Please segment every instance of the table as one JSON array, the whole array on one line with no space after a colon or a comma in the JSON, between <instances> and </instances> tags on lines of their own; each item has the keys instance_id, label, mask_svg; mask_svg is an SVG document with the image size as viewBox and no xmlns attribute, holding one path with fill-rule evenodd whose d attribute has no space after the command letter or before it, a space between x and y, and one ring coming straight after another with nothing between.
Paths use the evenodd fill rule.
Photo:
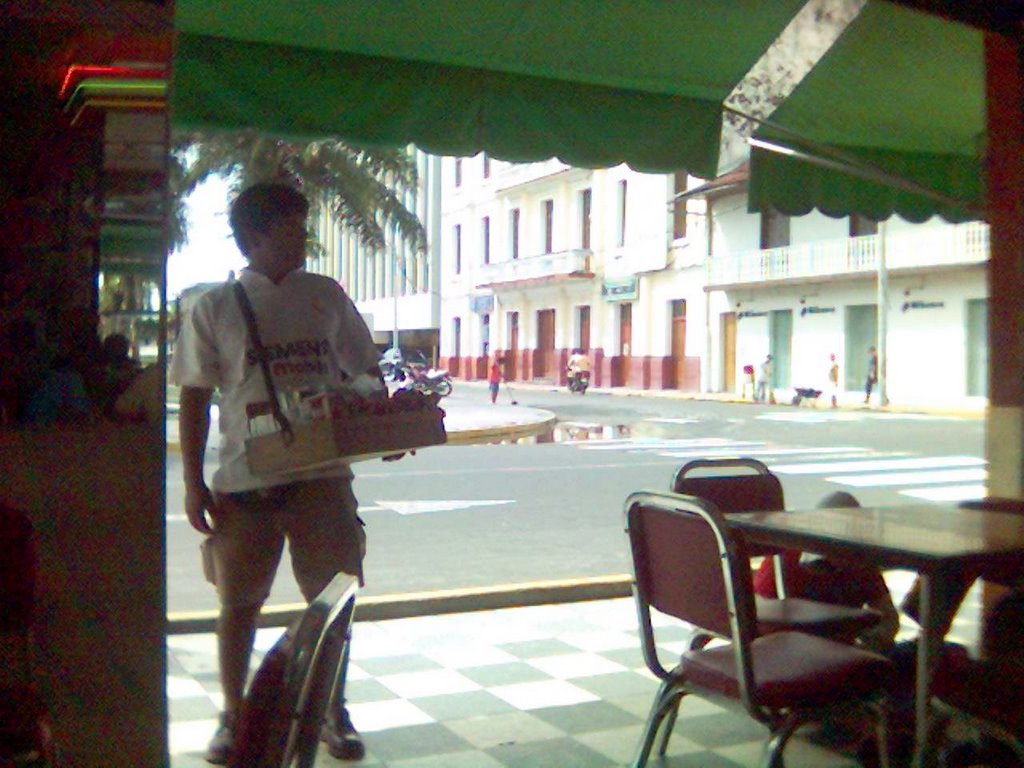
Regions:
<instances>
[{"instance_id":1,"label":"table","mask_svg":"<svg viewBox=\"0 0 1024 768\"><path fill-rule=\"evenodd\" d=\"M837 557L844 556L871 563L881 568L903 568L917 571L921 579L915 706L916 720L914 766L924 766L928 732L928 712L934 661L941 647L943 630L932 609L959 580L951 577L963 568L982 567L1024 567L1024 516L1001 512L971 509L936 504L886 507L834 508L752 513L734 513L726 515L731 527L741 531L747 539L753 542Z\"/></svg>"}]
</instances>

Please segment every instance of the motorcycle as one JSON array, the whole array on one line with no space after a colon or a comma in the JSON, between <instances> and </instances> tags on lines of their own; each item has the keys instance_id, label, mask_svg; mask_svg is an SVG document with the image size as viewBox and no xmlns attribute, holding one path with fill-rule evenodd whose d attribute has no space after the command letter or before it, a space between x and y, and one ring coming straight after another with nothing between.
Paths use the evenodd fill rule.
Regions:
<instances>
[{"instance_id":1,"label":"motorcycle","mask_svg":"<svg viewBox=\"0 0 1024 768\"><path fill-rule=\"evenodd\" d=\"M574 372L570 370L567 379L568 388L571 393L577 393L584 394L589 386L590 376L590 371L578 371Z\"/></svg>"},{"instance_id":2,"label":"motorcycle","mask_svg":"<svg viewBox=\"0 0 1024 768\"><path fill-rule=\"evenodd\" d=\"M454 388L451 376L447 370L431 368L425 365L404 363L395 367L400 376L396 375L396 380L404 380L403 388L412 389L426 393L435 393L441 397L449 396Z\"/></svg>"}]
</instances>

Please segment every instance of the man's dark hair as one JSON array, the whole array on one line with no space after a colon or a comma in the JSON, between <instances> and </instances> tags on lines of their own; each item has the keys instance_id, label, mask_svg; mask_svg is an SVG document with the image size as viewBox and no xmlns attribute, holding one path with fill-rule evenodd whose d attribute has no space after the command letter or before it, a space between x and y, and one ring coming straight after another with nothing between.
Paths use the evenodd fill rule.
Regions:
<instances>
[{"instance_id":1,"label":"man's dark hair","mask_svg":"<svg viewBox=\"0 0 1024 768\"><path fill-rule=\"evenodd\" d=\"M247 188L238 195L231 207L229 221L236 242L243 255L248 255L250 242L249 238L252 233L265 234L271 226L280 220L297 214L305 217L308 213L309 203L305 196L298 190L286 184L270 182L256 184Z\"/></svg>"}]
</instances>

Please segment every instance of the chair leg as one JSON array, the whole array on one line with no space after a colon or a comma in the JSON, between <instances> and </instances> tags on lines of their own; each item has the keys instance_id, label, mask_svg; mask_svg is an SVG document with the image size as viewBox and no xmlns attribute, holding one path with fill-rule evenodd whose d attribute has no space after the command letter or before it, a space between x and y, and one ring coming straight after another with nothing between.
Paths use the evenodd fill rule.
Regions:
<instances>
[{"instance_id":1,"label":"chair leg","mask_svg":"<svg viewBox=\"0 0 1024 768\"><path fill-rule=\"evenodd\" d=\"M666 752L677 718L683 696L681 693L674 701L661 728L662 733L658 751L659 756L664 756Z\"/></svg>"},{"instance_id":2,"label":"chair leg","mask_svg":"<svg viewBox=\"0 0 1024 768\"><path fill-rule=\"evenodd\" d=\"M933 706L931 713L931 718L925 745L922 751L919 765L928 768L937 765L942 739L951 721L950 713L939 710Z\"/></svg>"},{"instance_id":3,"label":"chair leg","mask_svg":"<svg viewBox=\"0 0 1024 768\"><path fill-rule=\"evenodd\" d=\"M666 716L678 708L678 702L685 693L672 680L662 682L659 688L642 733L641 742L635 759L633 763L633 768L642 768L646 765L657 734Z\"/></svg>"},{"instance_id":4,"label":"chair leg","mask_svg":"<svg viewBox=\"0 0 1024 768\"><path fill-rule=\"evenodd\" d=\"M880 768L889 768L890 764L889 759L890 752L889 743L889 727L888 716L889 708L887 702L880 702L873 707L876 713L876 728L877 754Z\"/></svg>"},{"instance_id":5,"label":"chair leg","mask_svg":"<svg viewBox=\"0 0 1024 768\"><path fill-rule=\"evenodd\" d=\"M791 737L802 722L799 718L788 717L777 728L773 728L765 749L765 755L762 768L784 768L783 752L786 745Z\"/></svg>"}]
</instances>

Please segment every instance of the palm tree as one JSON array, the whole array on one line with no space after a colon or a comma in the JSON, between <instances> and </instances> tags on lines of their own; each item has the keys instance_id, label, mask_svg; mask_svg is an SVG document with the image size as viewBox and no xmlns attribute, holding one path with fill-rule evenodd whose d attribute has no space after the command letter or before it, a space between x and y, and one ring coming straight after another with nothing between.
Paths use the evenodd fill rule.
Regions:
<instances>
[{"instance_id":1,"label":"palm tree","mask_svg":"<svg viewBox=\"0 0 1024 768\"><path fill-rule=\"evenodd\" d=\"M184 200L198 185L211 176L231 177L234 192L258 181L278 180L293 183L305 193L315 209L324 202L341 225L358 236L364 245L376 249L385 247L387 231L394 230L403 241L419 249L426 248L425 230L414 212L409 210L403 201L407 192L417 189L416 162L411 154L402 150L357 149L335 140L292 142L246 131L234 133L192 135L179 142L174 154L175 166L172 170L172 189L175 195L175 210L172 217L172 246L179 246L187 241L187 226L184 214Z\"/></svg>"}]
</instances>

